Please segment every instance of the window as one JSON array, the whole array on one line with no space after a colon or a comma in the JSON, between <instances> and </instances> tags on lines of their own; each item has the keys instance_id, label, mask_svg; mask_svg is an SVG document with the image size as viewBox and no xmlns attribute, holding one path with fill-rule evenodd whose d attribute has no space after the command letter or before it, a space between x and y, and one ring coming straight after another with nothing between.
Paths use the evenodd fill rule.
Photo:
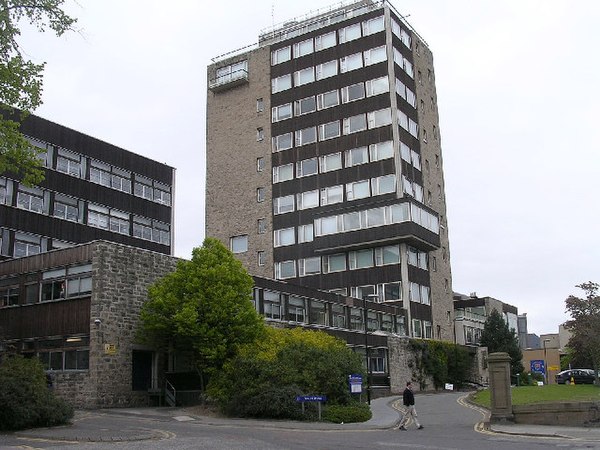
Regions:
<instances>
[{"instance_id":1,"label":"window","mask_svg":"<svg viewBox=\"0 0 600 450\"><path fill-rule=\"evenodd\" d=\"M377 128L383 126L389 125L392 123L391 110L390 108L386 108L377 111L373 111L368 113L368 123L369 129Z\"/></svg>"},{"instance_id":2,"label":"window","mask_svg":"<svg viewBox=\"0 0 600 450\"><path fill-rule=\"evenodd\" d=\"M337 185L339 186L334 186L323 188L321 190L321 206L329 205L342 202L343 200L343 185Z\"/></svg>"},{"instance_id":3,"label":"window","mask_svg":"<svg viewBox=\"0 0 600 450\"><path fill-rule=\"evenodd\" d=\"M33 255L41 253L42 249L42 240L40 236L21 233L15 233L15 240L13 252L13 257L21 257Z\"/></svg>"},{"instance_id":4,"label":"window","mask_svg":"<svg viewBox=\"0 0 600 450\"><path fill-rule=\"evenodd\" d=\"M265 199L265 189L264 187L260 187L256 189L256 192L257 202L263 202Z\"/></svg>"},{"instance_id":5,"label":"window","mask_svg":"<svg viewBox=\"0 0 600 450\"><path fill-rule=\"evenodd\" d=\"M408 121L408 130L410 134L414 137L418 139L418 126L416 122L409 118Z\"/></svg>"},{"instance_id":6,"label":"window","mask_svg":"<svg viewBox=\"0 0 600 450\"><path fill-rule=\"evenodd\" d=\"M268 291L264 291L263 293L264 305L263 303L264 313L264 317L272 319L281 319L281 301L280 294L274 292Z\"/></svg>"},{"instance_id":7,"label":"window","mask_svg":"<svg viewBox=\"0 0 600 450\"><path fill-rule=\"evenodd\" d=\"M288 303L288 318L290 321L302 323L306 323L306 300L303 298L291 296Z\"/></svg>"},{"instance_id":8,"label":"window","mask_svg":"<svg viewBox=\"0 0 600 450\"><path fill-rule=\"evenodd\" d=\"M257 171L257 172L261 172L264 170L265 162L263 157L258 157L256 161Z\"/></svg>"},{"instance_id":9,"label":"window","mask_svg":"<svg viewBox=\"0 0 600 450\"><path fill-rule=\"evenodd\" d=\"M337 90L333 90L328 92L317 95L317 108L320 110L336 106L339 104L339 96Z\"/></svg>"},{"instance_id":10,"label":"window","mask_svg":"<svg viewBox=\"0 0 600 450\"><path fill-rule=\"evenodd\" d=\"M7 189L7 180L4 178L0 177L0 205L8 203L10 203L8 198Z\"/></svg>"},{"instance_id":11,"label":"window","mask_svg":"<svg viewBox=\"0 0 600 450\"><path fill-rule=\"evenodd\" d=\"M385 225L385 208L373 208L375 209L370 209L366 211L366 226L367 228L371 227L375 227Z\"/></svg>"},{"instance_id":12,"label":"window","mask_svg":"<svg viewBox=\"0 0 600 450\"><path fill-rule=\"evenodd\" d=\"M299 259L298 264L298 276L305 276L319 274L321 273L321 261L320 257L312 257L308 258Z\"/></svg>"},{"instance_id":13,"label":"window","mask_svg":"<svg viewBox=\"0 0 600 450\"><path fill-rule=\"evenodd\" d=\"M313 67L310 67L294 72L294 86L299 86L310 83L315 81L315 73Z\"/></svg>"},{"instance_id":14,"label":"window","mask_svg":"<svg viewBox=\"0 0 600 450\"><path fill-rule=\"evenodd\" d=\"M369 180L363 180L355 182L346 184L346 195L348 201L369 197L370 195Z\"/></svg>"},{"instance_id":15,"label":"window","mask_svg":"<svg viewBox=\"0 0 600 450\"><path fill-rule=\"evenodd\" d=\"M290 163L282 166L278 166L273 168L273 183L282 182L290 180L294 178L294 163Z\"/></svg>"},{"instance_id":16,"label":"window","mask_svg":"<svg viewBox=\"0 0 600 450\"><path fill-rule=\"evenodd\" d=\"M295 232L294 227L290 227L292 228L280 229L274 231L274 247L279 247L291 245L295 244Z\"/></svg>"},{"instance_id":17,"label":"window","mask_svg":"<svg viewBox=\"0 0 600 450\"><path fill-rule=\"evenodd\" d=\"M267 230L267 222L265 218L262 218L257 220L257 233L260 234L265 234Z\"/></svg>"},{"instance_id":18,"label":"window","mask_svg":"<svg viewBox=\"0 0 600 450\"><path fill-rule=\"evenodd\" d=\"M315 51L319 51L328 48L334 47L336 44L336 31L331 31L331 32L315 37Z\"/></svg>"},{"instance_id":19,"label":"window","mask_svg":"<svg viewBox=\"0 0 600 450\"><path fill-rule=\"evenodd\" d=\"M349 86L345 87L341 90L342 103L346 103L361 99L365 97L365 87L363 82Z\"/></svg>"},{"instance_id":20,"label":"window","mask_svg":"<svg viewBox=\"0 0 600 450\"><path fill-rule=\"evenodd\" d=\"M365 81L366 89L366 93L367 97L378 95L384 93L389 92L389 80L387 76L376 79Z\"/></svg>"},{"instance_id":21,"label":"window","mask_svg":"<svg viewBox=\"0 0 600 450\"><path fill-rule=\"evenodd\" d=\"M274 50L271 53L271 63L272 65L276 65L290 60L291 58L291 50L290 46L287 46L282 48Z\"/></svg>"},{"instance_id":22,"label":"window","mask_svg":"<svg viewBox=\"0 0 600 450\"><path fill-rule=\"evenodd\" d=\"M262 127L258 127L256 131L256 139L257 141L261 141L264 140L264 130Z\"/></svg>"},{"instance_id":23,"label":"window","mask_svg":"<svg viewBox=\"0 0 600 450\"><path fill-rule=\"evenodd\" d=\"M257 113L263 112L264 110L264 102L263 98L258 98L256 102L256 109Z\"/></svg>"},{"instance_id":24,"label":"window","mask_svg":"<svg viewBox=\"0 0 600 450\"><path fill-rule=\"evenodd\" d=\"M313 38L293 44L294 58L298 58L314 52Z\"/></svg>"},{"instance_id":25,"label":"window","mask_svg":"<svg viewBox=\"0 0 600 450\"><path fill-rule=\"evenodd\" d=\"M54 217L56 217L67 220L75 222L79 222L79 214L78 203L77 199L76 199L59 194L55 194L55 197L53 213Z\"/></svg>"},{"instance_id":26,"label":"window","mask_svg":"<svg viewBox=\"0 0 600 450\"><path fill-rule=\"evenodd\" d=\"M362 22L362 27L364 37L365 36L379 32L384 30L384 16L380 16L375 18Z\"/></svg>"},{"instance_id":27,"label":"window","mask_svg":"<svg viewBox=\"0 0 600 450\"><path fill-rule=\"evenodd\" d=\"M314 238L313 229L313 224L311 223L312 224L302 225L298 226L298 243L301 243L312 242Z\"/></svg>"},{"instance_id":28,"label":"window","mask_svg":"<svg viewBox=\"0 0 600 450\"><path fill-rule=\"evenodd\" d=\"M345 161L346 167L350 167L362 164L369 163L368 158L367 147L360 147L351 149L345 151Z\"/></svg>"},{"instance_id":29,"label":"window","mask_svg":"<svg viewBox=\"0 0 600 450\"><path fill-rule=\"evenodd\" d=\"M365 249L361 250L355 251L350 251L348 255L349 263L349 269L351 270L364 268L373 267L373 249Z\"/></svg>"},{"instance_id":30,"label":"window","mask_svg":"<svg viewBox=\"0 0 600 450\"><path fill-rule=\"evenodd\" d=\"M296 276L296 262L293 260L287 260L289 261L277 262L275 265L275 279L281 279L292 278Z\"/></svg>"},{"instance_id":31,"label":"window","mask_svg":"<svg viewBox=\"0 0 600 450\"><path fill-rule=\"evenodd\" d=\"M343 253L337 254L323 256L323 273L330 273L344 271L346 270L346 255Z\"/></svg>"},{"instance_id":32,"label":"window","mask_svg":"<svg viewBox=\"0 0 600 450\"><path fill-rule=\"evenodd\" d=\"M361 114L354 116L350 117L343 120L344 126L344 133L345 135L361 131L367 129L367 122L365 114Z\"/></svg>"},{"instance_id":33,"label":"window","mask_svg":"<svg viewBox=\"0 0 600 450\"><path fill-rule=\"evenodd\" d=\"M388 193L392 193L396 191L396 177L394 173L389 175L373 178L371 182L372 186L372 195L380 195Z\"/></svg>"},{"instance_id":34,"label":"window","mask_svg":"<svg viewBox=\"0 0 600 450\"><path fill-rule=\"evenodd\" d=\"M362 54L361 52L349 55L340 59L340 73L344 73L352 71L363 67L363 61Z\"/></svg>"},{"instance_id":35,"label":"window","mask_svg":"<svg viewBox=\"0 0 600 450\"><path fill-rule=\"evenodd\" d=\"M382 285L379 291L380 300L385 302L386 301L397 301L402 299L402 295L401 282L394 282L386 283Z\"/></svg>"},{"instance_id":36,"label":"window","mask_svg":"<svg viewBox=\"0 0 600 450\"><path fill-rule=\"evenodd\" d=\"M406 100L412 107L416 108L416 96L410 89L406 88Z\"/></svg>"},{"instance_id":37,"label":"window","mask_svg":"<svg viewBox=\"0 0 600 450\"><path fill-rule=\"evenodd\" d=\"M141 239L150 240L163 244L168 245L170 244L170 226L167 224L147 218L138 216L134 216L133 221L133 236Z\"/></svg>"},{"instance_id":38,"label":"window","mask_svg":"<svg viewBox=\"0 0 600 450\"><path fill-rule=\"evenodd\" d=\"M316 127L311 127L300 130L295 131L295 145L300 146L316 142L317 140L317 136Z\"/></svg>"},{"instance_id":39,"label":"window","mask_svg":"<svg viewBox=\"0 0 600 450\"><path fill-rule=\"evenodd\" d=\"M313 175L318 173L318 169L317 158L313 158L307 159L297 162L297 177L303 177Z\"/></svg>"},{"instance_id":40,"label":"window","mask_svg":"<svg viewBox=\"0 0 600 450\"><path fill-rule=\"evenodd\" d=\"M110 231L126 235L130 235L130 225L129 214L120 211L110 210L109 215L109 227Z\"/></svg>"},{"instance_id":41,"label":"window","mask_svg":"<svg viewBox=\"0 0 600 450\"><path fill-rule=\"evenodd\" d=\"M319 125L319 140L322 141L340 136L340 122L338 120L324 124Z\"/></svg>"},{"instance_id":42,"label":"window","mask_svg":"<svg viewBox=\"0 0 600 450\"><path fill-rule=\"evenodd\" d=\"M17 207L23 209L28 210L32 212L43 213L44 211L44 191L39 188L29 188L25 186L19 185L17 195Z\"/></svg>"},{"instance_id":43,"label":"window","mask_svg":"<svg viewBox=\"0 0 600 450\"><path fill-rule=\"evenodd\" d=\"M396 80L396 92L399 96L405 100L406 100L406 87L397 77Z\"/></svg>"},{"instance_id":44,"label":"window","mask_svg":"<svg viewBox=\"0 0 600 450\"><path fill-rule=\"evenodd\" d=\"M410 282L409 289L410 300L414 302L419 303L421 302L421 294L420 285L416 283L412 282Z\"/></svg>"},{"instance_id":45,"label":"window","mask_svg":"<svg viewBox=\"0 0 600 450\"><path fill-rule=\"evenodd\" d=\"M2 287L0 290L0 307L11 306L19 304L19 287Z\"/></svg>"},{"instance_id":46,"label":"window","mask_svg":"<svg viewBox=\"0 0 600 450\"><path fill-rule=\"evenodd\" d=\"M316 80L320 80L334 76L338 74L337 60L333 60L328 62L320 64L316 66Z\"/></svg>"},{"instance_id":47,"label":"window","mask_svg":"<svg viewBox=\"0 0 600 450\"><path fill-rule=\"evenodd\" d=\"M378 266L393 264L400 264L400 250L398 245L392 245L390 246L380 247L375 249L375 264Z\"/></svg>"},{"instance_id":48,"label":"window","mask_svg":"<svg viewBox=\"0 0 600 450\"><path fill-rule=\"evenodd\" d=\"M88 207L88 212L87 225L94 227L109 230L109 209L98 205L94 205L90 204Z\"/></svg>"},{"instance_id":49,"label":"window","mask_svg":"<svg viewBox=\"0 0 600 450\"><path fill-rule=\"evenodd\" d=\"M291 74L287 74L282 76L272 79L272 93L280 92L292 88L292 78Z\"/></svg>"},{"instance_id":50,"label":"window","mask_svg":"<svg viewBox=\"0 0 600 450\"><path fill-rule=\"evenodd\" d=\"M278 106L272 108L272 123L277 122L283 120L288 119L292 117L292 103L289 103Z\"/></svg>"},{"instance_id":51,"label":"window","mask_svg":"<svg viewBox=\"0 0 600 450\"><path fill-rule=\"evenodd\" d=\"M272 148L273 152L276 152L289 149L293 147L293 142L292 133L290 132L282 135L274 136L272 139Z\"/></svg>"},{"instance_id":52,"label":"window","mask_svg":"<svg viewBox=\"0 0 600 450\"><path fill-rule=\"evenodd\" d=\"M386 141L375 144L371 144L369 147L370 161L377 161L395 157L394 156L394 150L392 141Z\"/></svg>"},{"instance_id":53,"label":"window","mask_svg":"<svg viewBox=\"0 0 600 450\"><path fill-rule=\"evenodd\" d=\"M248 68L247 59L239 62L217 69L216 74L217 83L218 85L227 83L236 80L240 79L247 78L248 74Z\"/></svg>"},{"instance_id":54,"label":"window","mask_svg":"<svg viewBox=\"0 0 600 450\"><path fill-rule=\"evenodd\" d=\"M323 173L335 170L342 169L342 159L341 152L339 152L334 154L319 156L320 168L320 172Z\"/></svg>"},{"instance_id":55,"label":"window","mask_svg":"<svg viewBox=\"0 0 600 450\"><path fill-rule=\"evenodd\" d=\"M283 197L276 198L273 200L274 206L274 215L281 214L295 211L294 195L291 195Z\"/></svg>"},{"instance_id":56,"label":"window","mask_svg":"<svg viewBox=\"0 0 600 450\"><path fill-rule=\"evenodd\" d=\"M91 182L103 185L109 187L111 186L111 166L107 164L97 161L90 161L90 180Z\"/></svg>"},{"instance_id":57,"label":"window","mask_svg":"<svg viewBox=\"0 0 600 450\"><path fill-rule=\"evenodd\" d=\"M258 266L265 266L266 264L266 252L264 251L258 251L257 254L257 262Z\"/></svg>"},{"instance_id":58,"label":"window","mask_svg":"<svg viewBox=\"0 0 600 450\"><path fill-rule=\"evenodd\" d=\"M72 176L79 177L81 176L81 157L74 153L61 149L59 149L57 159L56 166L56 170L58 171Z\"/></svg>"},{"instance_id":59,"label":"window","mask_svg":"<svg viewBox=\"0 0 600 450\"><path fill-rule=\"evenodd\" d=\"M328 308L326 303L314 300L310 300L309 320L311 324L324 325L328 325L329 321L327 311Z\"/></svg>"},{"instance_id":60,"label":"window","mask_svg":"<svg viewBox=\"0 0 600 450\"><path fill-rule=\"evenodd\" d=\"M297 209L301 210L313 208L319 206L319 190L314 190L305 192L297 194Z\"/></svg>"},{"instance_id":61,"label":"window","mask_svg":"<svg viewBox=\"0 0 600 450\"><path fill-rule=\"evenodd\" d=\"M315 96L311 96L295 101L295 113L297 116L309 113L316 111L316 101Z\"/></svg>"},{"instance_id":62,"label":"window","mask_svg":"<svg viewBox=\"0 0 600 450\"><path fill-rule=\"evenodd\" d=\"M346 317L345 306L338 304L331 304L332 316L332 327L346 328Z\"/></svg>"},{"instance_id":63,"label":"window","mask_svg":"<svg viewBox=\"0 0 600 450\"><path fill-rule=\"evenodd\" d=\"M416 338L423 338L423 334L421 320L417 319L413 319L412 321L413 325L413 336Z\"/></svg>"},{"instance_id":64,"label":"window","mask_svg":"<svg viewBox=\"0 0 600 450\"><path fill-rule=\"evenodd\" d=\"M338 232L338 223L337 216L332 216L330 217L320 218L315 221L316 230L315 232L317 236L321 236L333 234Z\"/></svg>"},{"instance_id":65,"label":"window","mask_svg":"<svg viewBox=\"0 0 600 450\"><path fill-rule=\"evenodd\" d=\"M380 62L386 61L387 57L386 50L386 46L382 46L367 50L364 53L364 65L367 66L379 63Z\"/></svg>"},{"instance_id":66,"label":"window","mask_svg":"<svg viewBox=\"0 0 600 450\"><path fill-rule=\"evenodd\" d=\"M339 44L343 43L360 38L361 36L361 26L360 22L355 24L351 25L341 29L338 31L339 37Z\"/></svg>"},{"instance_id":67,"label":"window","mask_svg":"<svg viewBox=\"0 0 600 450\"><path fill-rule=\"evenodd\" d=\"M237 254L246 252L248 249L248 235L241 235L239 236L234 236L230 238L230 248L233 253Z\"/></svg>"},{"instance_id":68,"label":"window","mask_svg":"<svg viewBox=\"0 0 600 450\"><path fill-rule=\"evenodd\" d=\"M347 213L342 215L342 228L344 232L350 231L357 230L361 228L361 212L353 212Z\"/></svg>"}]
</instances>

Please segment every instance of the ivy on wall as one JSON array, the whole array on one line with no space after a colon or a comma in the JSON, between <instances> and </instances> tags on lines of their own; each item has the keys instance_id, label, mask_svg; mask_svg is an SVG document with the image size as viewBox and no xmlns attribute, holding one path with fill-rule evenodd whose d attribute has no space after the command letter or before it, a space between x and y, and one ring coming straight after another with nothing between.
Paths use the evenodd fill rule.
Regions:
<instances>
[{"instance_id":1,"label":"ivy on wall","mask_svg":"<svg viewBox=\"0 0 600 450\"><path fill-rule=\"evenodd\" d=\"M473 357L466 348L450 343L430 340L412 339L409 342L409 348L414 360L407 363L412 372L413 380L417 381L421 390L427 389L427 380L431 379L436 390L444 387L446 383L451 383L457 388L461 388L464 383L468 380L471 372L474 361Z\"/></svg>"}]
</instances>

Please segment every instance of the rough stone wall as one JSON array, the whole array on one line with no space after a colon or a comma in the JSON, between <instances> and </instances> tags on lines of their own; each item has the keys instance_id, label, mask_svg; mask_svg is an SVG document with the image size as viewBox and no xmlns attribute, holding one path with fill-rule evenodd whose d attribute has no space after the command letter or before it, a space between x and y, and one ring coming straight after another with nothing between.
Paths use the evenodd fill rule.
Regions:
<instances>
[{"instance_id":1,"label":"rough stone wall","mask_svg":"<svg viewBox=\"0 0 600 450\"><path fill-rule=\"evenodd\" d=\"M161 277L174 270L178 260L170 256L106 242L94 243L92 262L93 273L90 324L90 351L88 380L89 386L80 393L85 397L72 402L79 406L88 407L104 407L127 406L147 404L147 391L132 392L132 351L140 347L135 344L141 306L147 299L147 288ZM114 353L106 352L105 345L114 345ZM94 322L100 320L99 324Z\"/></svg>"},{"instance_id":2,"label":"rough stone wall","mask_svg":"<svg viewBox=\"0 0 600 450\"><path fill-rule=\"evenodd\" d=\"M412 367L415 362L413 354L409 348L409 338L405 337L391 336L388 339L389 364L390 384L390 392L395 395L402 393L406 386L406 381L412 381L414 391L419 391L420 387L414 376ZM426 389L432 388L434 382L430 379L426 379Z\"/></svg>"}]
</instances>

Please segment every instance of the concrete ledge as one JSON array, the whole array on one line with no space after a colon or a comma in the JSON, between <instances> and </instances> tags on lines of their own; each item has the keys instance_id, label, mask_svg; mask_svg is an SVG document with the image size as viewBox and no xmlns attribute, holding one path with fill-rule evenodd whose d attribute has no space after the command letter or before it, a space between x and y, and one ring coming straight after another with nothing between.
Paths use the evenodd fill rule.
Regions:
<instances>
[{"instance_id":1,"label":"concrete ledge","mask_svg":"<svg viewBox=\"0 0 600 450\"><path fill-rule=\"evenodd\" d=\"M529 405L513 405L514 423L521 424L564 426L589 427L600 427L600 402L563 402L561 403L549 403Z\"/></svg>"}]
</instances>

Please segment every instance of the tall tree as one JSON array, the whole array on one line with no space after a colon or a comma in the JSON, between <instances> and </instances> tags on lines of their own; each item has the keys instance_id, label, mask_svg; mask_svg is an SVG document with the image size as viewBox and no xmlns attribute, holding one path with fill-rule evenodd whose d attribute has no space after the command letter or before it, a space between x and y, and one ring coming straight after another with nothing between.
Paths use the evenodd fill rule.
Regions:
<instances>
[{"instance_id":1,"label":"tall tree","mask_svg":"<svg viewBox=\"0 0 600 450\"><path fill-rule=\"evenodd\" d=\"M523 372L524 368L522 364L522 352L519 346L518 337L514 329L509 329L508 323L506 322L498 311L494 309L487 318L481 336L480 345L488 347L488 353L499 352L504 352L508 353L511 359L511 374L516 375Z\"/></svg>"},{"instance_id":2,"label":"tall tree","mask_svg":"<svg viewBox=\"0 0 600 450\"><path fill-rule=\"evenodd\" d=\"M598 293L600 285L590 281L576 286L584 291L586 298L581 298L571 295L566 299L566 309L572 319L565 323L565 327L572 333L568 346L574 351L574 360L589 362L596 373L596 381L598 385L598 371L600 368L600 297Z\"/></svg>"},{"instance_id":3,"label":"tall tree","mask_svg":"<svg viewBox=\"0 0 600 450\"><path fill-rule=\"evenodd\" d=\"M38 157L39 151L28 142L19 130L19 121L23 119L27 113L31 112L41 105L44 63L36 64L24 56L18 40L21 34L19 26L24 20L36 27L40 33L50 29L58 36L71 29L76 20L65 13L62 8L64 0L0 0L0 175L9 172L21 177L26 184L37 184L43 180L43 172L41 162ZM19 112L15 112L14 108L18 108Z\"/></svg>"},{"instance_id":4,"label":"tall tree","mask_svg":"<svg viewBox=\"0 0 600 450\"><path fill-rule=\"evenodd\" d=\"M210 374L221 368L225 361L234 356L239 345L252 342L264 332L264 323L252 304L253 279L228 249L218 239L206 238L202 247L193 249L192 260L180 260L175 271L165 276L149 289L149 300L142 306L140 338L158 348L173 350L188 355L200 375Z\"/></svg>"}]
</instances>

